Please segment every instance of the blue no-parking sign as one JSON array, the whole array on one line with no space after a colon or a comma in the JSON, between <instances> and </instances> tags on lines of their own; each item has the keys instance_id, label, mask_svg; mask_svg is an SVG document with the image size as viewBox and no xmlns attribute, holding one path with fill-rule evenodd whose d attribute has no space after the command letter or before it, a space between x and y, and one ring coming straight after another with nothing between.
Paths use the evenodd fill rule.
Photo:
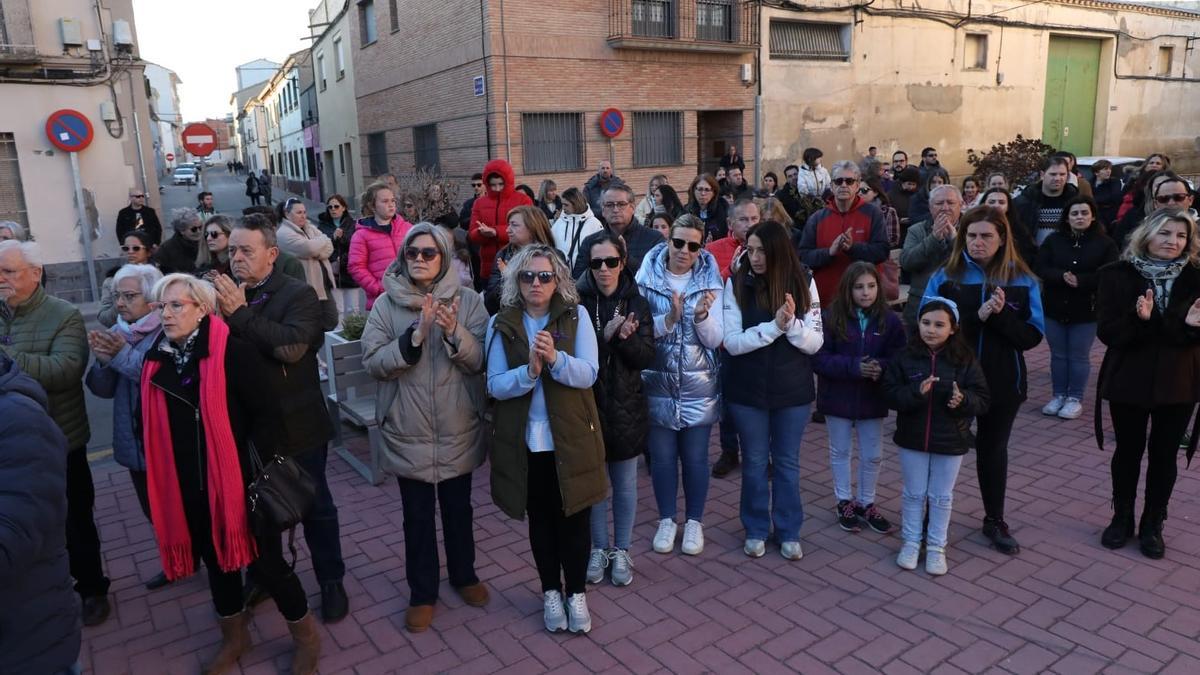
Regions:
<instances>
[{"instance_id":1,"label":"blue no-parking sign","mask_svg":"<svg viewBox=\"0 0 1200 675\"><path fill-rule=\"evenodd\" d=\"M616 108L608 108L601 113L600 120L600 130L603 135L608 138L614 138L618 136L622 133L625 121L622 112Z\"/></svg>"},{"instance_id":2,"label":"blue no-parking sign","mask_svg":"<svg viewBox=\"0 0 1200 675\"><path fill-rule=\"evenodd\" d=\"M61 109L51 114L46 123L45 129L48 138L53 145L64 152L78 152L88 147L94 136L92 124L82 113L71 109Z\"/></svg>"}]
</instances>

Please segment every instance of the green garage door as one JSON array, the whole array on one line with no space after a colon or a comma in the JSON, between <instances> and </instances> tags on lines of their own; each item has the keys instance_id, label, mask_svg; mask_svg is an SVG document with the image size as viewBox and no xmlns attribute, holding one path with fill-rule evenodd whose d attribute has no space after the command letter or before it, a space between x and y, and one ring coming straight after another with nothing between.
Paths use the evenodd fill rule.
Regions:
<instances>
[{"instance_id":1,"label":"green garage door","mask_svg":"<svg viewBox=\"0 0 1200 675\"><path fill-rule=\"evenodd\" d=\"M1092 147L1100 56L1100 41L1082 38L1050 36L1043 122L1043 141L1057 148L1082 156L1091 155Z\"/></svg>"}]
</instances>

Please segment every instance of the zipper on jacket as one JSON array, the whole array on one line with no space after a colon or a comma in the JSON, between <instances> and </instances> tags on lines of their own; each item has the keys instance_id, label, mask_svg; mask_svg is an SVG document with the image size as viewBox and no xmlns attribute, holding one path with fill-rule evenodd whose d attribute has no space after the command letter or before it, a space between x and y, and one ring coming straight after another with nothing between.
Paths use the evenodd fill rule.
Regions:
<instances>
[{"instance_id":1,"label":"zipper on jacket","mask_svg":"<svg viewBox=\"0 0 1200 675\"><path fill-rule=\"evenodd\" d=\"M929 448L931 432L933 404L933 391L932 386L929 395L929 400L927 408L927 418L926 422L924 450L926 453L930 452ZM930 376L934 375L936 371L936 362L937 352L931 352L931 367Z\"/></svg>"},{"instance_id":2,"label":"zipper on jacket","mask_svg":"<svg viewBox=\"0 0 1200 675\"><path fill-rule=\"evenodd\" d=\"M206 480L203 467L203 456L204 452L201 446L200 428L201 416L199 407L193 405L184 398L152 382L151 383L165 393L179 400L189 407L193 408L194 416L194 429L195 445L197 453L197 462L200 481L200 491L204 493Z\"/></svg>"}]
</instances>

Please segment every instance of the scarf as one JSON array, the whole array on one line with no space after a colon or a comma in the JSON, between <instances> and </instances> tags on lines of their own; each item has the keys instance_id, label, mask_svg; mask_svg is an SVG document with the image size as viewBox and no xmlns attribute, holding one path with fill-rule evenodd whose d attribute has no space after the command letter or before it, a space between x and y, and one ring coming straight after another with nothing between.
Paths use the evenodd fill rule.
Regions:
<instances>
[{"instance_id":1,"label":"scarf","mask_svg":"<svg viewBox=\"0 0 1200 675\"><path fill-rule=\"evenodd\" d=\"M243 479L237 447L228 419L225 365L225 354L230 331L226 323L216 314L209 317L209 356L200 360L200 418L205 436L206 481L212 528L213 542L221 571L232 572L247 566L257 555L255 540L250 533ZM191 575L194 570L194 555L178 481L165 391L151 383L160 366L158 361L146 360L141 381L142 416L150 508L164 573L170 581Z\"/></svg>"},{"instance_id":2,"label":"scarf","mask_svg":"<svg viewBox=\"0 0 1200 675\"><path fill-rule=\"evenodd\" d=\"M1188 260L1186 256L1181 257L1172 261L1162 261L1133 256L1130 260L1134 267L1145 279L1153 284L1155 303L1161 314L1166 312L1172 287Z\"/></svg>"},{"instance_id":3,"label":"scarf","mask_svg":"<svg viewBox=\"0 0 1200 675\"><path fill-rule=\"evenodd\" d=\"M126 341L130 346L137 346L143 339L156 335L161 327L161 319L158 312L151 311L131 325L118 315L114 328Z\"/></svg>"}]
</instances>

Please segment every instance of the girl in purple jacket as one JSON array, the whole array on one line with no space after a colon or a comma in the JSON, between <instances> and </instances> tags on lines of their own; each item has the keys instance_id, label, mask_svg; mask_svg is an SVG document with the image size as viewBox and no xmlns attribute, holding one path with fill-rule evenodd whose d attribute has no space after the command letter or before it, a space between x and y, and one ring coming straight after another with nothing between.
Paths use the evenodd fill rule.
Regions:
<instances>
[{"instance_id":1,"label":"girl in purple jacket","mask_svg":"<svg viewBox=\"0 0 1200 675\"><path fill-rule=\"evenodd\" d=\"M874 263L859 261L850 265L840 279L836 295L825 313L823 345L814 358L813 367L818 376L817 410L825 415L830 447L830 461L837 504L836 510L841 528L849 532L859 532L861 523L880 533L890 532L893 526L875 507L875 490L882 457L882 425L889 412L879 387L879 380L888 362L904 348L905 336L901 319L886 306L881 277ZM857 431L859 450L858 499L853 498L851 475L851 455L853 431Z\"/></svg>"}]
</instances>

